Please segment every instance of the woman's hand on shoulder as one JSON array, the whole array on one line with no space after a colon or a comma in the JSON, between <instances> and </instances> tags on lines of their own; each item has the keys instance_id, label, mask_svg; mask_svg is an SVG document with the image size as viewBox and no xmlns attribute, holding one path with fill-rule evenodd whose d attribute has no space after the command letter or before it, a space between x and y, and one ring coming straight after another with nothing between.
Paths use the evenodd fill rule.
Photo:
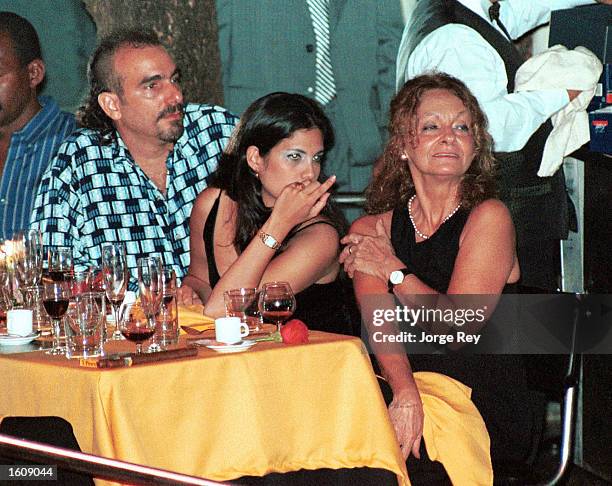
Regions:
<instances>
[{"instance_id":1,"label":"woman's hand on shoulder","mask_svg":"<svg viewBox=\"0 0 612 486\"><path fill-rule=\"evenodd\" d=\"M336 180L336 176L332 176L322 183L315 181L305 184L297 182L285 186L276 201L272 213L271 218L277 217L279 221L286 223L291 228L303 222L316 217L325 206L330 196L330 190Z\"/></svg>"}]
</instances>

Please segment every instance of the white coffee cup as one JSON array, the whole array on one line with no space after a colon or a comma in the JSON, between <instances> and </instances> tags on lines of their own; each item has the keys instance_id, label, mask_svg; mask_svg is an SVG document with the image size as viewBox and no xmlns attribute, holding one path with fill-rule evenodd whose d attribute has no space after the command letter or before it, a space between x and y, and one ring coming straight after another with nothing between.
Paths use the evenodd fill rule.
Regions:
<instances>
[{"instance_id":1,"label":"white coffee cup","mask_svg":"<svg viewBox=\"0 0 612 486\"><path fill-rule=\"evenodd\" d=\"M244 336L248 336L249 332L248 325L241 321L239 317L223 317L215 319L215 337L217 342L228 344L234 344L240 342Z\"/></svg>"},{"instance_id":2,"label":"white coffee cup","mask_svg":"<svg viewBox=\"0 0 612 486\"><path fill-rule=\"evenodd\" d=\"M15 309L7 311L7 331L9 335L24 336L32 335L33 327L33 312L29 309Z\"/></svg>"}]
</instances>

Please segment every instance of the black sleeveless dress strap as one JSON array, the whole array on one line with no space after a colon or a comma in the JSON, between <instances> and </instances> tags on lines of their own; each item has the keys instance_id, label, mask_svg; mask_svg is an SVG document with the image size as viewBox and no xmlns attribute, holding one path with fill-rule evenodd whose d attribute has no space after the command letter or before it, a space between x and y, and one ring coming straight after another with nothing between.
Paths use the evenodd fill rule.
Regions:
<instances>
[{"instance_id":1,"label":"black sleeveless dress strap","mask_svg":"<svg viewBox=\"0 0 612 486\"><path fill-rule=\"evenodd\" d=\"M219 203L222 191L219 191L219 195L216 199L209 213L204 226L203 233L203 237L207 259L209 278L209 282L212 289L215 286L221 278L217 268L214 256L214 231L219 205Z\"/></svg>"}]
</instances>

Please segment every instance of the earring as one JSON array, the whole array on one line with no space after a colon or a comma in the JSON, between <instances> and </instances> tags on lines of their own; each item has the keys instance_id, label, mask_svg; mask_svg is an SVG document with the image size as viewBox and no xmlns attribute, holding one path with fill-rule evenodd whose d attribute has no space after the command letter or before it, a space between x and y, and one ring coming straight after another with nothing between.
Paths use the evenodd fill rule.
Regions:
<instances>
[{"instance_id":1,"label":"earring","mask_svg":"<svg viewBox=\"0 0 612 486\"><path fill-rule=\"evenodd\" d=\"M406 154L405 153L401 153L403 154L400 157L400 159L406 161L404 160L408 160L408 158Z\"/></svg>"}]
</instances>

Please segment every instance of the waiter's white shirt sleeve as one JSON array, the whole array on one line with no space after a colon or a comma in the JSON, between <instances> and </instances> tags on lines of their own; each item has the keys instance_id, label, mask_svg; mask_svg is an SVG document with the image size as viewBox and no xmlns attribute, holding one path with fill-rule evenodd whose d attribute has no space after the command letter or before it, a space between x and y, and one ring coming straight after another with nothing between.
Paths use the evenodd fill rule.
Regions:
<instances>
[{"instance_id":1,"label":"waiter's white shirt sleeve","mask_svg":"<svg viewBox=\"0 0 612 486\"><path fill-rule=\"evenodd\" d=\"M404 68L398 63L398 76L406 80L426 72L436 71L445 72L462 80L476 96L489 120L489 130L495 142L495 151L504 152L520 150L540 125L569 102L567 91L562 89L543 90L508 94L507 89L507 78L504 64L498 53L474 29L458 24L450 24L437 29L422 40L413 52ZM500 17L512 37L517 37L536 26L549 21L551 9L571 8L578 5L595 2L587 1L550 0L543 1L530 0L508 0L501 3Z\"/></svg>"}]
</instances>

